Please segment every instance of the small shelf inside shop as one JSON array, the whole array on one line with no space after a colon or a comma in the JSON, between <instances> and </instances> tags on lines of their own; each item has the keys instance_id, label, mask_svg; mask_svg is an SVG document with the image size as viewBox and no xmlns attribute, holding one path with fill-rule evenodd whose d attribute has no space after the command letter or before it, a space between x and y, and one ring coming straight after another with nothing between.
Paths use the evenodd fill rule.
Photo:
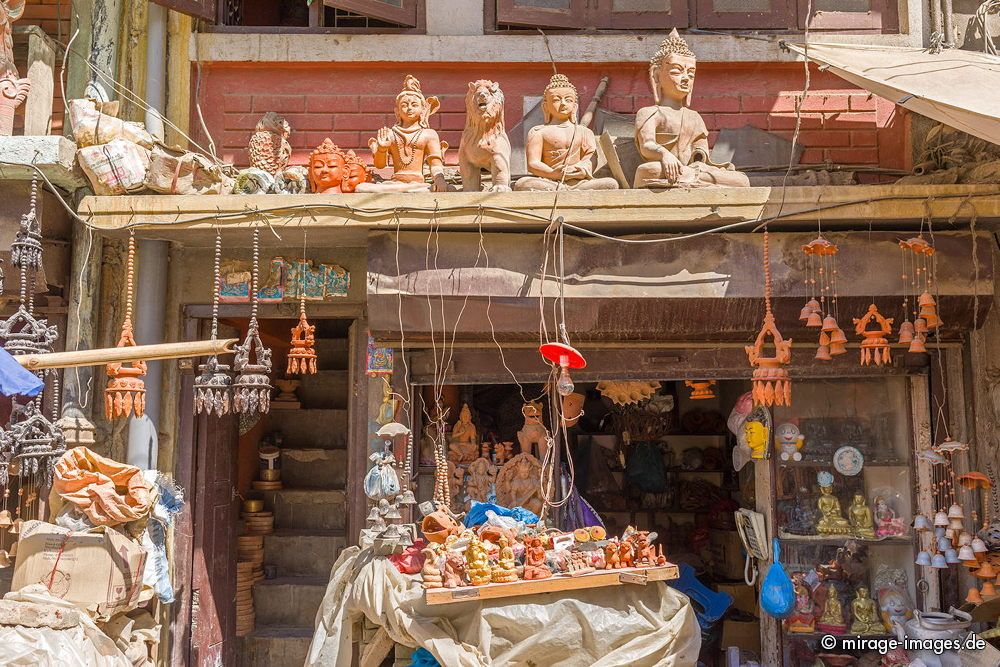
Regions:
<instances>
[{"instance_id":1,"label":"small shelf inside shop","mask_svg":"<svg viewBox=\"0 0 1000 667\"><path fill-rule=\"evenodd\" d=\"M841 545L849 540L868 546L899 546L912 545L912 536L902 536L870 539L857 537L849 535L801 535L779 532L778 539L784 542L795 542L822 545L826 544Z\"/></svg>"},{"instance_id":2,"label":"small shelf inside shop","mask_svg":"<svg viewBox=\"0 0 1000 667\"><path fill-rule=\"evenodd\" d=\"M832 467L831 459L804 459L800 461L789 460L785 461L779 459L777 462L779 466L790 467L818 467L828 469ZM910 462L898 459L870 460L866 459L864 462L864 467L910 467Z\"/></svg>"}]
</instances>

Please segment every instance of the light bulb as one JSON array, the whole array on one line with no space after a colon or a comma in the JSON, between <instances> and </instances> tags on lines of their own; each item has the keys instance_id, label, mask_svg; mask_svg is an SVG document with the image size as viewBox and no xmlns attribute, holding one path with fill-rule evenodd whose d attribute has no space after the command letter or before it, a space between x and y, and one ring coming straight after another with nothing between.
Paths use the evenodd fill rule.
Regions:
<instances>
[{"instance_id":1,"label":"light bulb","mask_svg":"<svg viewBox=\"0 0 1000 667\"><path fill-rule=\"evenodd\" d=\"M575 386L569 373L568 367L564 365L561 368L560 374L556 384L556 388L559 395L565 397L573 393L575 389Z\"/></svg>"}]
</instances>

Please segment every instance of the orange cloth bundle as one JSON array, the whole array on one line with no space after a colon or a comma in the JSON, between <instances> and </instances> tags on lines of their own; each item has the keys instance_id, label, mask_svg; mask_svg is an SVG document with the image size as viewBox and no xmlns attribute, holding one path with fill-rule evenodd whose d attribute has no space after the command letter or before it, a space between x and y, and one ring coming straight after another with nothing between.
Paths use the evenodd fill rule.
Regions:
<instances>
[{"instance_id":1,"label":"orange cloth bundle","mask_svg":"<svg viewBox=\"0 0 1000 667\"><path fill-rule=\"evenodd\" d=\"M55 476L52 491L66 501L73 504L95 525L114 526L144 518L149 514L152 503L150 491L139 468L112 460L99 455L85 447L79 446L68 450L55 464Z\"/></svg>"}]
</instances>

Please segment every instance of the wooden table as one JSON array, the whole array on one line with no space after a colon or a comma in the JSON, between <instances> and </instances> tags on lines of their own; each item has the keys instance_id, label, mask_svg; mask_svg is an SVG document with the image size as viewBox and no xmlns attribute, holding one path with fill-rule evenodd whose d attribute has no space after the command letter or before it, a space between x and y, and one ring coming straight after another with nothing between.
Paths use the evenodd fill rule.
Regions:
<instances>
[{"instance_id":1,"label":"wooden table","mask_svg":"<svg viewBox=\"0 0 1000 667\"><path fill-rule=\"evenodd\" d=\"M679 567L669 563L663 566L643 568L632 568L613 570L601 570L573 577L566 575L556 575L547 579L535 580L521 580L514 582L452 588L427 589L424 594L427 605L447 604L475 600L482 600L584 589L631 584L644 585L648 582L673 580L679 578Z\"/></svg>"}]
</instances>

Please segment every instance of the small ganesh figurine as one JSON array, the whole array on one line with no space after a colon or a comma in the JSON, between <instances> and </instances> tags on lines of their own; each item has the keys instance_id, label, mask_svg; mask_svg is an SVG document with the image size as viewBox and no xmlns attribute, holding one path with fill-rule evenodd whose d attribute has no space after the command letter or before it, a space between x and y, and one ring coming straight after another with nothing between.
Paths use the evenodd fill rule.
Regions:
<instances>
[{"instance_id":1,"label":"small ganesh figurine","mask_svg":"<svg viewBox=\"0 0 1000 667\"><path fill-rule=\"evenodd\" d=\"M856 592L856 596L852 603L852 611L854 619L850 629L850 634L865 635L881 634L886 631L879 617L878 610L874 601L869 595L867 587L859 587Z\"/></svg>"},{"instance_id":2,"label":"small ganesh figurine","mask_svg":"<svg viewBox=\"0 0 1000 667\"><path fill-rule=\"evenodd\" d=\"M896 513L888 504L884 497L880 495L874 498L874 511L876 523L875 533L877 537L890 537L904 535L906 531L903 520L897 517Z\"/></svg>"},{"instance_id":3,"label":"small ganesh figurine","mask_svg":"<svg viewBox=\"0 0 1000 667\"><path fill-rule=\"evenodd\" d=\"M430 190L441 192L449 190L444 176L443 154L446 147L435 130L430 127L429 118L441 105L436 97L425 97L421 90L419 80L412 76L407 76L404 81L403 88L396 98L395 106L396 124L390 128L382 127L369 142L376 168L381 169L392 163L393 173L391 180L379 183L361 183L356 188L356 192L413 192ZM428 185L424 179L423 168L427 164L433 183Z\"/></svg>"},{"instance_id":4,"label":"small ganesh figurine","mask_svg":"<svg viewBox=\"0 0 1000 667\"><path fill-rule=\"evenodd\" d=\"M545 550L539 537L531 537L525 552L524 580L531 580L544 579L552 576L552 572L545 562Z\"/></svg>"},{"instance_id":5,"label":"small ganesh figurine","mask_svg":"<svg viewBox=\"0 0 1000 667\"><path fill-rule=\"evenodd\" d=\"M467 463L476 459L479 449L478 431L472 420L472 415L468 404L464 404L460 412L459 419L452 428L449 440L449 459L457 463Z\"/></svg>"},{"instance_id":6,"label":"small ganesh figurine","mask_svg":"<svg viewBox=\"0 0 1000 667\"><path fill-rule=\"evenodd\" d=\"M795 608L787 620L787 628L789 633L812 633L815 629L815 617L812 593L807 584L803 573L799 572L792 575L795 597Z\"/></svg>"},{"instance_id":7,"label":"small ganesh figurine","mask_svg":"<svg viewBox=\"0 0 1000 667\"><path fill-rule=\"evenodd\" d=\"M487 584L491 582L492 572L489 563L488 554L483 544L470 530L468 535L469 545L465 550L466 570L467 575L471 583L476 586Z\"/></svg>"},{"instance_id":8,"label":"small ganesh figurine","mask_svg":"<svg viewBox=\"0 0 1000 667\"><path fill-rule=\"evenodd\" d=\"M687 44L674 29L650 60L649 77L654 96L654 105L639 109L636 115L636 143L642 156L649 161L640 165L635 171L634 188L644 188L725 186L730 187L749 187L749 180L745 174L735 171L731 164L715 164L711 162L707 128L701 116L689 107L695 77L696 57Z\"/></svg>"},{"instance_id":9,"label":"small ganesh figurine","mask_svg":"<svg viewBox=\"0 0 1000 667\"><path fill-rule=\"evenodd\" d=\"M856 492L853 497L852 503L848 512L849 519L856 535L861 538L875 539L875 532L873 528L873 519L871 509L867 506L864 496L861 492Z\"/></svg>"},{"instance_id":10,"label":"small ganesh figurine","mask_svg":"<svg viewBox=\"0 0 1000 667\"><path fill-rule=\"evenodd\" d=\"M526 138L525 155L530 176L519 178L515 185L515 190L553 191L559 189L575 190L618 189L618 182L613 178L593 178L593 159L597 149L597 142L594 131L578 122L579 97L576 88L564 74L554 74L543 92L542 107L544 124L531 128Z\"/></svg>"}]
</instances>

